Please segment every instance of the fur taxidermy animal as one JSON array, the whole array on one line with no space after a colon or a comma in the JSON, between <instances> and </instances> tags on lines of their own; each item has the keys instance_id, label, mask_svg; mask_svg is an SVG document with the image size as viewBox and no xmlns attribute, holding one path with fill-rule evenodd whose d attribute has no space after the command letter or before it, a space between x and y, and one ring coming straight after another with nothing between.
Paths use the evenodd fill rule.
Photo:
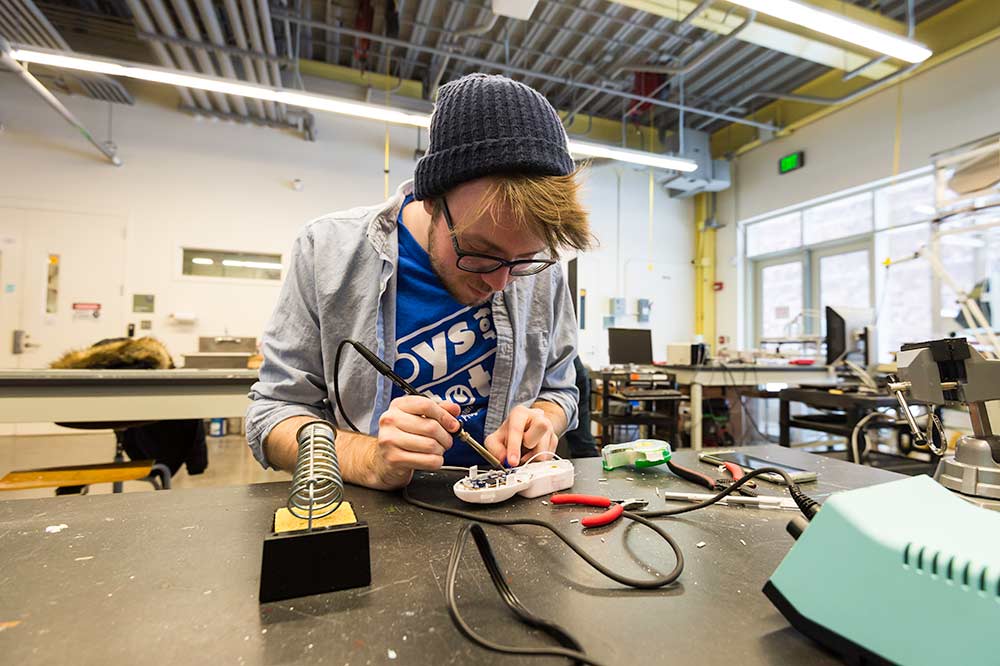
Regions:
<instances>
[{"instance_id":1,"label":"fur taxidermy animal","mask_svg":"<svg viewBox=\"0 0 1000 666\"><path fill-rule=\"evenodd\" d=\"M50 368L59 369L167 369L175 367L165 345L154 337L143 337L139 338L115 338L102 340L89 347L68 352L51 364Z\"/></svg>"}]
</instances>

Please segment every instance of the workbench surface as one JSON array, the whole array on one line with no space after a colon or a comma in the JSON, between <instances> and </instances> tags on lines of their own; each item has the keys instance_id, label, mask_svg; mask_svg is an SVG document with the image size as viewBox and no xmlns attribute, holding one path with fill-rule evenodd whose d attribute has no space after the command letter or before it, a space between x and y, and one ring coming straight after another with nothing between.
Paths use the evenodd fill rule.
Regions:
<instances>
[{"instance_id":1,"label":"workbench surface","mask_svg":"<svg viewBox=\"0 0 1000 666\"><path fill-rule=\"evenodd\" d=\"M0 650L4 663L99 664L281 664L298 663L375 664L568 663L563 660L508 657L487 652L464 639L452 625L445 606L443 589L449 554L462 520L414 508L397 495L347 487L347 496L371 530L372 586L260 606L257 600L262 542L275 510L285 502L287 482L247 486L0 502ZM686 565L679 582L663 590L628 590L598 574L548 532L536 527L485 527L498 559L516 593L530 609L561 624L580 640L589 655L607 664L808 664L815 666L840 663L792 629L759 591L793 543L784 528L794 512L730 507L715 507L659 521L683 549ZM521 499L481 510L492 515L533 516L554 521L603 562L632 576L669 571L675 562L666 544L642 526L623 521L584 533L569 521L599 510L547 505L541 499ZM531 632L511 618L494 591L470 539L457 582L462 613L481 633L504 644L553 645L551 639ZM650 508L663 508L653 488L704 492L663 469L601 471L599 459L578 460L575 491L651 499ZM819 481L803 487L819 500L838 490L872 485L898 478L895 474L770 445L752 448L756 455L819 471ZM413 496L451 506L460 504L451 493L454 472L419 477L410 488ZM688 450L674 455L679 462L711 471ZM762 482L764 494L780 493L779 487Z\"/></svg>"}]
</instances>

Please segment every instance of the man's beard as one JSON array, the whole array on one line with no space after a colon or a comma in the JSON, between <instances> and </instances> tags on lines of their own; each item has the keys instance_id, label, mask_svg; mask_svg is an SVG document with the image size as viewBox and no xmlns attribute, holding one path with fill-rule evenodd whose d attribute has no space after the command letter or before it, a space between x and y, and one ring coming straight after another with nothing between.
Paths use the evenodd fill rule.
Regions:
<instances>
[{"instance_id":1,"label":"man's beard","mask_svg":"<svg viewBox=\"0 0 1000 666\"><path fill-rule=\"evenodd\" d=\"M437 260L434 250L435 243L433 231L434 227L433 221L429 228L428 235L428 255L430 264L432 269L439 281L445 288L453 298L461 304L470 307L475 307L489 302L492 298L492 293L480 300L469 302L467 298L455 290L444 277L442 269Z\"/></svg>"}]
</instances>

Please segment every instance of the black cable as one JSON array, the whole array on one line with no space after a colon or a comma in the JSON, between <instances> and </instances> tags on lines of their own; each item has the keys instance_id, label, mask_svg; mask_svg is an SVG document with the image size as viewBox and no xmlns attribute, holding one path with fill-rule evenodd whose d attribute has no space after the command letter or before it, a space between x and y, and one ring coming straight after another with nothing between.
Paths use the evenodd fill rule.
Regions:
<instances>
[{"instance_id":1,"label":"black cable","mask_svg":"<svg viewBox=\"0 0 1000 666\"><path fill-rule=\"evenodd\" d=\"M625 586L640 589L655 589L675 582L682 572L684 565L683 555L679 546L666 531L637 512L626 511L621 515L644 525L655 532L669 544L675 555L676 565L668 575L647 580L632 578L619 574L600 563L551 523L543 520L531 518L498 518L432 504L416 499L409 495L408 489L404 487L401 491L402 498L410 504L426 510L453 516L476 522L502 526L529 525L545 528L551 532L593 568L605 576Z\"/></svg>"},{"instance_id":2,"label":"black cable","mask_svg":"<svg viewBox=\"0 0 1000 666\"><path fill-rule=\"evenodd\" d=\"M450 615L461 633L485 649L503 653L539 656L560 656L589 664L601 665L583 653L578 642L562 628L530 612L514 594L501 571L480 523L505 526L530 525L546 528L593 568L608 578L626 586L639 589L656 589L675 582L684 570L684 559L680 547L668 533L649 518L680 514L710 506L738 489L752 478L770 472L781 475L788 486L789 492L807 519L811 520L819 509L819 505L801 491L785 470L777 468L761 468L746 475L715 496L700 503L675 509L639 512L624 511L622 515L649 528L666 541L677 559L673 570L666 575L647 580L632 578L618 573L601 564L550 522L531 518L501 519L436 505L411 497L406 486L401 489L402 498L411 505L430 511L462 518L473 522L462 527L452 551L447 575L446 600ZM458 610L455 588L458 566L467 537L471 532L474 536L481 557L501 598L507 606L523 623L542 630L560 642L564 647L537 648L508 646L493 642L479 635L464 621ZM334 364L334 388L337 405L345 421L354 431L359 432L344 410L340 397L338 376L341 351L346 344L353 344L352 340L344 340L338 346Z\"/></svg>"},{"instance_id":3,"label":"black cable","mask_svg":"<svg viewBox=\"0 0 1000 666\"><path fill-rule=\"evenodd\" d=\"M342 349L348 344L352 344L353 340L345 339L339 343L335 356L334 365L334 390L336 405L340 412L346 424L355 432L360 433L360 431L354 423L349 418L342 404L339 388L339 372Z\"/></svg>"},{"instance_id":4,"label":"black cable","mask_svg":"<svg viewBox=\"0 0 1000 666\"><path fill-rule=\"evenodd\" d=\"M469 523L461 529L451 552L446 579L446 601L449 613L458 630L468 639L486 649L499 653L530 656L544 656L565 657L581 663L603 666L601 662L587 656L578 641L560 626L536 615L524 606L511 589L499 566L482 526L476 523ZM459 565L464 547L470 532L474 538L482 560L499 594L513 614L523 623L541 630L557 640L564 647L525 647L504 645L490 640L477 633L464 619L459 612L455 587Z\"/></svg>"},{"instance_id":5,"label":"black cable","mask_svg":"<svg viewBox=\"0 0 1000 666\"><path fill-rule=\"evenodd\" d=\"M710 506L736 491L743 485L752 479L767 473L772 473L781 475L787 486L790 495L805 517L811 521L820 508L819 503L812 499L802 491L786 470L776 467L763 467L752 471L730 485L716 495L698 503L681 506L676 508L651 511L639 511L634 513L639 517L654 518L679 515Z\"/></svg>"}]
</instances>

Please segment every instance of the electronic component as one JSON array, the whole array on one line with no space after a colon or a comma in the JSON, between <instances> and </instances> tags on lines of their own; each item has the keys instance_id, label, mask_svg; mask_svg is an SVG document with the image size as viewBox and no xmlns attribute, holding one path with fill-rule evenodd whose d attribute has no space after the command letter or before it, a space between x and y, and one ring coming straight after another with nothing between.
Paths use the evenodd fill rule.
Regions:
<instances>
[{"instance_id":1,"label":"electronic component","mask_svg":"<svg viewBox=\"0 0 1000 666\"><path fill-rule=\"evenodd\" d=\"M569 460L556 459L548 461L527 463L523 466L506 470L492 470L481 472L475 466L469 469L469 475L454 483L454 493L461 500L471 503L496 503L504 501L517 494L527 498L532 498L569 488L573 485L575 476L573 465Z\"/></svg>"},{"instance_id":2,"label":"electronic component","mask_svg":"<svg viewBox=\"0 0 1000 666\"><path fill-rule=\"evenodd\" d=\"M287 505L276 512L271 535L264 537L259 597L261 603L351 588L367 586L371 581L369 535L367 523L358 520L350 504L343 500L343 485L336 452L334 426L324 421L311 421L297 431L298 454Z\"/></svg>"},{"instance_id":3,"label":"electronic component","mask_svg":"<svg viewBox=\"0 0 1000 666\"><path fill-rule=\"evenodd\" d=\"M919 476L833 495L804 530L763 589L769 599L796 629L841 655L851 664L906 664L910 666L935 666L946 663L997 664L996 646L989 638L1000 624L1000 515L960 499L926 476Z\"/></svg>"},{"instance_id":4,"label":"electronic component","mask_svg":"<svg viewBox=\"0 0 1000 666\"><path fill-rule=\"evenodd\" d=\"M637 468L644 468L667 463L671 456L671 449L669 444L665 441L653 439L642 439L629 442L604 446L601 451L603 469L608 471L627 465L631 465Z\"/></svg>"}]
</instances>

